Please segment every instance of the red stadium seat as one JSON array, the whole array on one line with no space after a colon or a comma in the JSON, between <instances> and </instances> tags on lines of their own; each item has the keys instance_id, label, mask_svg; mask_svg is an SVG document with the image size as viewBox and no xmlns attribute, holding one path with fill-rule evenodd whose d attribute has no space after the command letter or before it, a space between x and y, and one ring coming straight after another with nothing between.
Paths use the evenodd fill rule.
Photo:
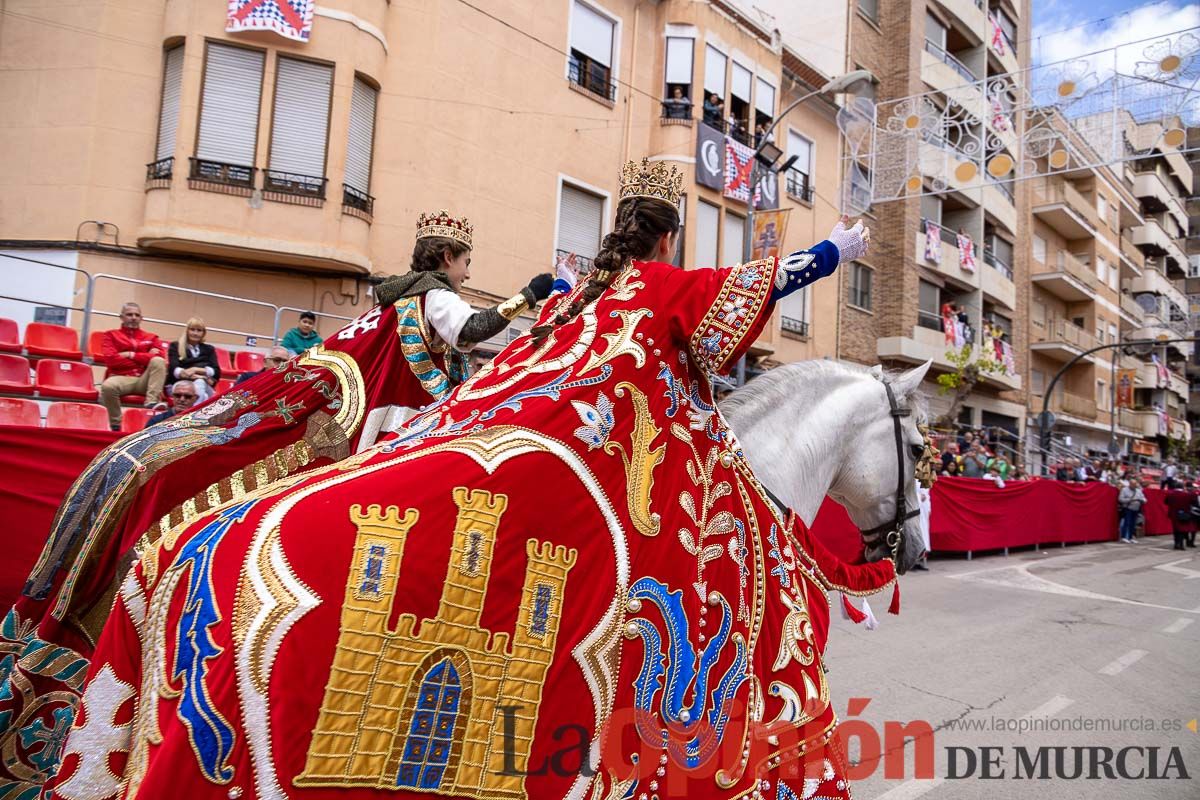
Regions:
<instances>
[{"instance_id":1,"label":"red stadium seat","mask_svg":"<svg viewBox=\"0 0 1200 800\"><path fill-rule=\"evenodd\" d=\"M105 364L106 360L102 353L103 343L104 331L93 331L89 333L88 342L88 353L96 364Z\"/></svg>"},{"instance_id":2,"label":"red stadium seat","mask_svg":"<svg viewBox=\"0 0 1200 800\"><path fill-rule=\"evenodd\" d=\"M0 352L13 353L20 353L22 348L20 343L18 327L16 321L6 318L0 318Z\"/></svg>"},{"instance_id":3,"label":"red stadium seat","mask_svg":"<svg viewBox=\"0 0 1200 800\"><path fill-rule=\"evenodd\" d=\"M80 362L45 359L37 362L35 387L40 396L60 397L93 401L97 399L98 393L93 382L91 367Z\"/></svg>"},{"instance_id":4,"label":"red stadium seat","mask_svg":"<svg viewBox=\"0 0 1200 800\"><path fill-rule=\"evenodd\" d=\"M236 381L232 379L219 379L214 389L214 394L222 394L235 386Z\"/></svg>"},{"instance_id":5,"label":"red stadium seat","mask_svg":"<svg viewBox=\"0 0 1200 800\"><path fill-rule=\"evenodd\" d=\"M55 402L50 405L46 417L45 428L61 428L110 431L107 410L102 406L94 404L67 402Z\"/></svg>"},{"instance_id":6,"label":"red stadium seat","mask_svg":"<svg viewBox=\"0 0 1200 800\"><path fill-rule=\"evenodd\" d=\"M125 408L122 413L121 432L125 434L137 433L144 429L149 419L155 413L151 409L141 408Z\"/></svg>"},{"instance_id":7,"label":"red stadium seat","mask_svg":"<svg viewBox=\"0 0 1200 800\"><path fill-rule=\"evenodd\" d=\"M263 354L253 351L237 351L235 359L235 367L234 371L239 373L250 372L256 372L264 368L264 358Z\"/></svg>"},{"instance_id":8,"label":"red stadium seat","mask_svg":"<svg viewBox=\"0 0 1200 800\"><path fill-rule=\"evenodd\" d=\"M0 398L0 425L14 425L40 427L41 423L40 409L35 401L16 398Z\"/></svg>"},{"instance_id":9,"label":"red stadium seat","mask_svg":"<svg viewBox=\"0 0 1200 800\"><path fill-rule=\"evenodd\" d=\"M82 356L79 346L78 333L70 327L52 324L31 322L27 325L24 340L26 352L30 355L75 360L79 360Z\"/></svg>"},{"instance_id":10,"label":"red stadium seat","mask_svg":"<svg viewBox=\"0 0 1200 800\"><path fill-rule=\"evenodd\" d=\"M145 396L135 394L133 395L126 395L121 397L120 401L123 405L134 406L142 406L145 402Z\"/></svg>"},{"instance_id":11,"label":"red stadium seat","mask_svg":"<svg viewBox=\"0 0 1200 800\"><path fill-rule=\"evenodd\" d=\"M223 374L236 372L234 365L232 354L227 350L216 346L214 349L216 353L219 366Z\"/></svg>"},{"instance_id":12,"label":"red stadium seat","mask_svg":"<svg viewBox=\"0 0 1200 800\"><path fill-rule=\"evenodd\" d=\"M6 354L0 354L0 393L32 395L35 391L30 378L30 363L22 356Z\"/></svg>"}]
</instances>

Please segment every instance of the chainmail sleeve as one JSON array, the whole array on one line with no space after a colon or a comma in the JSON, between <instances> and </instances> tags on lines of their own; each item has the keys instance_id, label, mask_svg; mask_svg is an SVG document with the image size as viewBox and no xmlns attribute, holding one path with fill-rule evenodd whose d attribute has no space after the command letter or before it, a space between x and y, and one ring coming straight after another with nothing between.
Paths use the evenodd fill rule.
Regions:
<instances>
[{"instance_id":1,"label":"chainmail sleeve","mask_svg":"<svg viewBox=\"0 0 1200 800\"><path fill-rule=\"evenodd\" d=\"M486 340L503 331L522 310L536 306L533 294L529 288L524 288L519 295L494 307L475 312L464 322L455 347L460 350L468 350L470 346Z\"/></svg>"}]
</instances>

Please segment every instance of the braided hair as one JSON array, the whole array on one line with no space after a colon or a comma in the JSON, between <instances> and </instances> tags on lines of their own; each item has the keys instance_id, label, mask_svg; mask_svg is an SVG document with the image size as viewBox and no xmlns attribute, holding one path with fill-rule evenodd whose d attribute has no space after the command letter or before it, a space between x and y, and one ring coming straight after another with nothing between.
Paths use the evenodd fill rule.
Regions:
<instances>
[{"instance_id":1,"label":"braided hair","mask_svg":"<svg viewBox=\"0 0 1200 800\"><path fill-rule=\"evenodd\" d=\"M678 210L669 203L645 197L632 197L621 201L618 206L614 230L603 239L600 251L593 260L594 269L580 294L565 311L558 314L548 324L532 327L531 333L535 342L545 339L555 327L570 322L585 308L600 297L618 275L636 258L642 258L652 253L662 235L679 232L680 224Z\"/></svg>"}]
</instances>

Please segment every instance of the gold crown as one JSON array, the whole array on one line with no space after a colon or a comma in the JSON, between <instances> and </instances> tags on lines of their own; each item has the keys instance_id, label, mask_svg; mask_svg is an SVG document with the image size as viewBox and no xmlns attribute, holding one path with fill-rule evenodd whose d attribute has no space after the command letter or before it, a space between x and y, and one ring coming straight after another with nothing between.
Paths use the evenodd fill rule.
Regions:
<instances>
[{"instance_id":1,"label":"gold crown","mask_svg":"<svg viewBox=\"0 0 1200 800\"><path fill-rule=\"evenodd\" d=\"M452 217L447 210L443 209L435 214L422 213L418 218L416 239L431 237L444 237L454 239L471 248L472 242L473 227L465 217L460 219Z\"/></svg>"},{"instance_id":2,"label":"gold crown","mask_svg":"<svg viewBox=\"0 0 1200 800\"><path fill-rule=\"evenodd\" d=\"M630 161L624 167L621 174L619 200L634 197L644 197L663 201L677 207L682 194L683 174L674 166L662 161L650 163L648 158L643 158L640 163L636 161Z\"/></svg>"}]
</instances>

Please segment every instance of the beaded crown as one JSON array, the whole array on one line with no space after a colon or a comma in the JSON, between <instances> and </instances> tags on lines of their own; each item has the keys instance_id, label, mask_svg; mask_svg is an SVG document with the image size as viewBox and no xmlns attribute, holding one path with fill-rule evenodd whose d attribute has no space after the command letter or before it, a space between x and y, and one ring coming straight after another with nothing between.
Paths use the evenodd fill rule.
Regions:
<instances>
[{"instance_id":1,"label":"beaded crown","mask_svg":"<svg viewBox=\"0 0 1200 800\"><path fill-rule=\"evenodd\" d=\"M454 239L471 248L472 244L473 227L466 218L453 218L447 210L443 209L436 213L422 213L418 218L416 240L428 237L444 237Z\"/></svg>"},{"instance_id":2,"label":"beaded crown","mask_svg":"<svg viewBox=\"0 0 1200 800\"><path fill-rule=\"evenodd\" d=\"M639 162L630 160L622 170L620 182L619 200L634 197L650 198L666 202L678 208L683 186L683 174L674 166L662 161L651 163L646 157Z\"/></svg>"}]
</instances>

